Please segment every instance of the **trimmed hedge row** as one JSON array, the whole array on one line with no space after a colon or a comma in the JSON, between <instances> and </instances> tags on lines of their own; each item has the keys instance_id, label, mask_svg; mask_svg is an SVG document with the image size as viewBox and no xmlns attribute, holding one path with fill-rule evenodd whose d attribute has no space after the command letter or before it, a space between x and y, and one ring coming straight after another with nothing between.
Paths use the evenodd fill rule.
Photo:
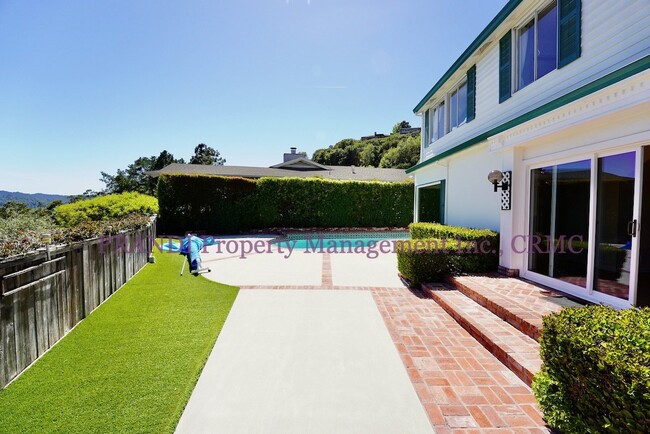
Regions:
<instances>
[{"instance_id":1,"label":"trimmed hedge row","mask_svg":"<svg viewBox=\"0 0 650 434\"><path fill-rule=\"evenodd\" d=\"M413 223L409 226L411 234L411 240L398 243L397 255L398 259L398 269L403 276L410 281L412 285L417 286L423 283L441 281L445 274L473 273L497 271L499 261L499 236L496 232L485 229L473 229L443 225L435 223Z\"/></svg>"},{"instance_id":2,"label":"trimmed hedge row","mask_svg":"<svg viewBox=\"0 0 650 434\"><path fill-rule=\"evenodd\" d=\"M545 316L540 344L543 367L533 380L533 390L548 423L566 433L586 433L617 432L650 433L650 308L618 310L601 306L590 306L583 308L565 308L561 312Z\"/></svg>"},{"instance_id":3,"label":"trimmed hedge row","mask_svg":"<svg viewBox=\"0 0 650 434\"><path fill-rule=\"evenodd\" d=\"M487 229L478 229L444 225L439 223L414 222L409 225L409 229L411 234L411 238L416 239L434 238L437 239L460 239L464 241L475 241L480 242L484 240L488 240L498 246L499 235L497 232Z\"/></svg>"},{"instance_id":4,"label":"trimmed hedge row","mask_svg":"<svg viewBox=\"0 0 650 434\"><path fill-rule=\"evenodd\" d=\"M316 178L262 178L258 180L229 177L172 174L160 176L158 183L158 197L160 208L159 228L166 233L181 233L189 230L215 233L234 233L247 230L277 227L318 227L325 228L348 227L405 227L412 221L413 203L413 184L408 182L400 183L328 180Z\"/></svg>"},{"instance_id":5,"label":"trimmed hedge row","mask_svg":"<svg viewBox=\"0 0 650 434\"><path fill-rule=\"evenodd\" d=\"M71 227L87 221L103 221L111 219L116 219L134 214L154 215L158 213L158 202L155 197L133 192L118 194L113 194L61 205L54 209L54 219L59 226L67 227Z\"/></svg>"}]
</instances>

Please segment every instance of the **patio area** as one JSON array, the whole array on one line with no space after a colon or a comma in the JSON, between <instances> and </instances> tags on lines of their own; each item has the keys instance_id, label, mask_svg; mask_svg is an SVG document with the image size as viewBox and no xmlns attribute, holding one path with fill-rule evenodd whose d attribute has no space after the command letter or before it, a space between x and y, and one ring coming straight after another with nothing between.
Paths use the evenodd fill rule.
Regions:
<instances>
[{"instance_id":1,"label":"patio area","mask_svg":"<svg viewBox=\"0 0 650 434\"><path fill-rule=\"evenodd\" d=\"M206 278L242 287L241 291L180 422L177 432L203 431L236 432L480 432L548 432L530 387L470 333L426 291L413 291L405 287L397 275L396 254L388 253L371 260L363 254L306 253L296 250L286 258L276 253L250 254L245 258L209 247L202 260L212 269ZM496 316L502 327L509 327L516 333L521 333Z\"/></svg>"}]
</instances>

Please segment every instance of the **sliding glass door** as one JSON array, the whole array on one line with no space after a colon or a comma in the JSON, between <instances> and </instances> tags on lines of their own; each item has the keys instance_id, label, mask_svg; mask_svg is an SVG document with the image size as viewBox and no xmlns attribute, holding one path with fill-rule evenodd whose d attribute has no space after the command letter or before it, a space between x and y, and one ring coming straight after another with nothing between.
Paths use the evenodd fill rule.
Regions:
<instances>
[{"instance_id":1,"label":"sliding glass door","mask_svg":"<svg viewBox=\"0 0 650 434\"><path fill-rule=\"evenodd\" d=\"M628 300L630 293L630 271L632 260L631 254L633 238L636 234L637 222L634 218L636 151L627 153L597 158L597 206L595 228L596 236L593 290L605 294L622 299Z\"/></svg>"},{"instance_id":2,"label":"sliding glass door","mask_svg":"<svg viewBox=\"0 0 650 434\"><path fill-rule=\"evenodd\" d=\"M570 291L596 301L603 301L622 306L628 301L633 304L636 300L637 281L646 275L639 270L646 270L649 264L638 264L639 253L638 238L640 224L641 184L639 173L643 167L643 153L636 150L617 154L593 155L589 158L531 169L530 175L530 188L528 270L547 282L549 278L557 282L558 289L574 288Z\"/></svg>"},{"instance_id":3,"label":"sliding glass door","mask_svg":"<svg viewBox=\"0 0 650 434\"><path fill-rule=\"evenodd\" d=\"M587 253L588 239L590 200L591 160L584 160L563 164L543 167L531 171L531 221L529 243L529 270L550 277L558 279L586 288L588 257Z\"/></svg>"}]
</instances>

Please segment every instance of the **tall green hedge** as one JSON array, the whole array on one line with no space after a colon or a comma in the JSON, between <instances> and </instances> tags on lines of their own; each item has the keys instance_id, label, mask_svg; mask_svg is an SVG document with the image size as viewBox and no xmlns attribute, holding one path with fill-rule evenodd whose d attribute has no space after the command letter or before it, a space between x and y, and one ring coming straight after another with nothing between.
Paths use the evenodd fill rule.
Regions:
<instances>
[{"instance_id":1,"label":"tall green hedge","mask_svg":"<svg viewBox=\"0 0 650 434\"><path fill-rule=\"evenodd\" d=\"M180 233L190 230L194 231L201 230L223 233L236 232L244 226L251 226L256 212L249 200L256 190L256 181L242 178L198 175L161 175L158 180L157 189L160 221L159 232Z\"/></svg>"},{"instance_id":2,"label":"tall green hedge","mask_svg":"<svg viewBox=\"0 0 650 434\"><path fill-rule=\"evenodd\" d=\"M163 232L180 233L189 230L201 230L212 233L233 233L246 230L279 227L319 227L324 228L347 227L405 227L412 221L413 184L408 182L396 183L328 180L317 178L262 178L258 180L216 176L175 174L160 176L158 183L158 196L160 207L160 219L159 224Z\"/></svg>"},{"instance_id":3,"label":"tall green hedge","mask_svg":"<svg viewBox=\"0 0 650 434\"><path fill-rule=\"evenodd\" d=\"M646 433L650 432L650 308L618 310L601 306L590 306L583 308L565 308L561 312L546 316L543 321L543 329L540 342L540 351L543 365L533 382L533 390L548 423L566 433Z\"/></svg>"}]
</instances>

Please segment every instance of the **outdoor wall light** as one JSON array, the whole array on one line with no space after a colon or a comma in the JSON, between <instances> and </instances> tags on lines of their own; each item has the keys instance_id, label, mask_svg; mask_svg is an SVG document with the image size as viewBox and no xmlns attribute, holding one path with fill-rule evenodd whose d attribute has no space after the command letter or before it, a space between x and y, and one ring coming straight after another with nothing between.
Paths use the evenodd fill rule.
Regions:
<instances>
[{"instance_id":1,"label":"outdoor wall light","mask_svg":"<svg viewBox=\"0 0 650 434\"><path fill-rule=\"evenodd\" d=\"M504 175L501 171L497 170L492 170L488 175L488 181L493 184L494 188L494 192L497 192L498 188L500 188L504 191L507 191L509 185L507 180L504 181Z\"/></svg>"},{"instance_id":2,"label":"outdoor wall light","mask_svg":"<svg viewBox=\"0 0 650 434\"><path fill-rule=\"evenodd\" d=\"M501 210L511 210L511 178L512 172L510 171L502 172L498 170L492 170L488 175L488 181L493 184L494 188L494 192L497 192L500 187L501 189Z\"/></svg>"}]
</instances>

